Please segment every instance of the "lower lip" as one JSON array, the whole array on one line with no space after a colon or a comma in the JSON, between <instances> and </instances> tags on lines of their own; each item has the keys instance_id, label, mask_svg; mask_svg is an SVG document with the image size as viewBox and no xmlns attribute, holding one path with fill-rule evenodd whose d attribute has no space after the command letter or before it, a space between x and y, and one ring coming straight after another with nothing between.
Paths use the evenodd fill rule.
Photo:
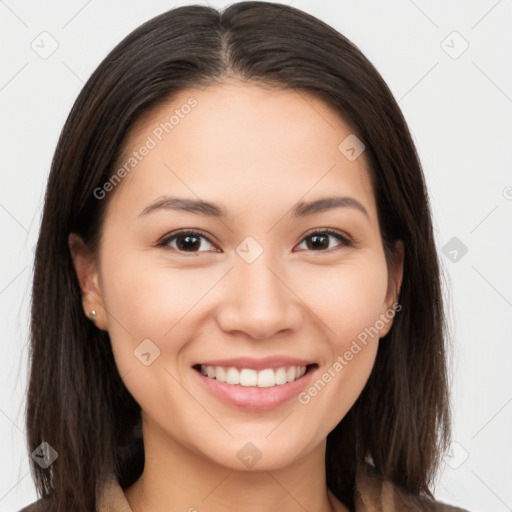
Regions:
<instances>
[{"instance_id":1,"label":"lower lip","mask_svg":"<svg viewBox=\"0 0 512 512\"><path fill-rule=\"evenodd\" d=\"M265 410L272 409L279 406L298 395L306 386L318 366L308 367L307 372L300 378L292 382L265 388L261 388L254 386L231 385L205 376L199 371L193 368L193 370L208 389L211 392L217 397L228 404L247 410Z\"/></svg>"}]
</instances>

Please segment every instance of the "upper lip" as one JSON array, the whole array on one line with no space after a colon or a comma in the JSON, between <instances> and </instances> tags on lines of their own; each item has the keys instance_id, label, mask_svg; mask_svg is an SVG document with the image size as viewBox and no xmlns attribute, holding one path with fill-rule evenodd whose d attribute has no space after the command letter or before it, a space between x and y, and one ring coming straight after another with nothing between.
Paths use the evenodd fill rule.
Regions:
<instances>
[{"instance_id":1,"label":"upper lip","mask_svg":"<svg viewBox=\"0 0 512 512\"><path fill-rule=\"evenodd\" d=\"M234 367L240 369L246 368L248 369L261 370L269 368L274 369L290 366L306 366L315 364L313 361L291 357L283 356L268 356L270 357L261 358L241 357L237 358L210 360L208 361L202 361L196 364L201 364L207 366Z\"/></svg>"}]
</instances>

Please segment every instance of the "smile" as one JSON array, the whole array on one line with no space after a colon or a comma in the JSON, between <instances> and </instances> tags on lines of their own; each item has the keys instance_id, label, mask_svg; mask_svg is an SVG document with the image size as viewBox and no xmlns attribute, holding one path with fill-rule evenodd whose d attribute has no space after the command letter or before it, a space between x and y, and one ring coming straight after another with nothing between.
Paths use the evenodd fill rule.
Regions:
<instances>
[{"instance_id":1,"label":"smile","mask_svg":"<svg viewBox=\"0 0 512 512\"><path fill-rule=\"evenodd\" d=\"M266 368L258 371L250 368L242 368L214 366L201 364L200 371L206 377L231 385L250 386L255 386L261 388L265 388L277 386L292 382L302 377L307 372L307 366L285 366L277 368Z\"/></svg>"},{"instance_id":2,"label":"smile","mask_svg":"<svg viewBox=\"0 0 512 512\"><path fill-rule=\"evenodd\" d=\"M244 359L225 361L215 361L215 364L207 364L199 363L192 366L193 370L204 390L221 401L235 407L247 410L258 411L270 410L287 403L292 403L296 396L303 391L318 370L318 363L304 364L309 361L290 360L259 360L259 361Z\"/></svg>"}]
</instances>

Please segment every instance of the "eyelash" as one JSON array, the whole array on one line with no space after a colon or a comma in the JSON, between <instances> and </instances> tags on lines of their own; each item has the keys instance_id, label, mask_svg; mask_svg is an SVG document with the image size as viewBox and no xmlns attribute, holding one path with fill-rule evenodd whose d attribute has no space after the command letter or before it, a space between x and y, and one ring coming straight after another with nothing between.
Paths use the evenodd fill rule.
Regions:
<instances>
[{"instance_id":1,"label":"eyelash","mask_svg":"<svg viewBox=\"0 0 512 512\"><path fill-rule=\"evenodd\" d=\"M181 235L191 235L203 238L213 245L215 245L205 233L199 230L191 229L183 229L171 233L165 236L161 241L156 244L159 247L171 249L181 254L187 255L197 255L204 251L189 252L169 247L169 243ZM304 235L299 244L302 244L304 240L314 235L329 235L338 239L342 243L337 247L341 246L350 247L354 246L355 241L334 229L328 228L323 229L316 229L309 232ZM333 250L334 248L324 249L316 251L312 250L309 252L314 252L325 253Z\"/></svg>"}]
</instances>

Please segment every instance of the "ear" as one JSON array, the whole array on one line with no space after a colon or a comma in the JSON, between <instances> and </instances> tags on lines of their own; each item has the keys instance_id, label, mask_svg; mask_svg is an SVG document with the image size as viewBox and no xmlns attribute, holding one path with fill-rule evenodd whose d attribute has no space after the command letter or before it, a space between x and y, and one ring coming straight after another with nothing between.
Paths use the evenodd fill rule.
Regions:
<instances>
[{"instance_id":1,"label":"ear","mask_svg":"<svg viewBox=\"0 0 512 512\"><path fill-rule=\"evenodd\" d=\"M395 254L389 270L388 281L388 288L383 311L381 311L381 317L384 327L380 330L379 337L382 338L387 334L391 328L395 314L402 309L402 305L398 304L398 299L401 287L403 276L404 254L404 247L403 242L400 240L396 242L395 249Z\"/></svg>"},{"instance_id":2,"label":"ear","mask_svg":"<svg viewBox=\"0 0 512 512\"><path fill-rule=\"evenodd\" d=\"M95 257L83 241L81 237L75 233L71 233L68 238L68 242L75 271L80 285L82 296L82 302L85 315L89 318L92 310L96 311L96 318L94 322L97 327L103 330L107 330L108 325L106 312L99 284L99 280L97 266Z\"/></svg>"}]
</instances>

